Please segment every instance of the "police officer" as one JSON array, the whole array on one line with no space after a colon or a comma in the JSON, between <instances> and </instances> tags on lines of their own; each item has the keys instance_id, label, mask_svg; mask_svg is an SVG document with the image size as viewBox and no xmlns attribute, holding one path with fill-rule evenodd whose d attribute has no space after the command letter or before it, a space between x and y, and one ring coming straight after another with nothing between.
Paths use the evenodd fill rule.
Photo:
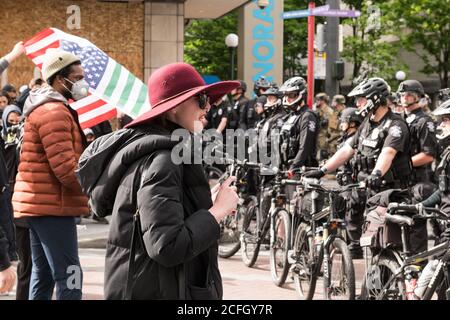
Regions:
<instances>
[{"instance_id":1,"label":"police officer","mask_svg":"<svg viewBox=\"0 0 450 320\"><path fill-rule=\"evenodd\" d=\"M441 104L437 109L433 111L433 115L437 116L439 124L436 136L439 146L440 153L439 156L440 160L436 168L436 176L438 180L438 190L428 198L421 203L425 206L432 207L439 204L440 209L450 215L450 99ZM436 235L446 240L450 240L450 225L447 221L447 224L443 226L443 230L439 230L439 225L434 225L433 228ZM444 230L443 234L440 233Z\"/></svg>"},{"instance_id":2,"label":"police officer","mask_svg":"<svg viewBox=\"0 0 450 320\"><path fill-rule=\"evenodd\" d=\"M348 97L355 97L359 112L364 120L352 140L341 148L318 170L310 172L305 176L320 178L324 176L326 172L333 171L351 159L354 161L354 175L358 181L366 181L369 188L373 191L369 196L375 192L395 188L407 188L410 184L409 180L412 170L410 154L410 136L408 126L402 117L393 113L387 106L387 98L390 93L390 86L382 78L369 78L360 83L349 93ZM350 242L349 249L353 258L362 258L362 252L359 242L362 232L363 217L367 193L360 191L357 196L353 192L349 199L350 218L347 222L347 230Z\"/></svg>"},{"instance_id":3,"label":"police officer","mask_svg":"<svg viewBox=\"0 0 450 320\"><path fill-rule=\"evenodd\" d=\"M212 105L209 111L206 116L206 122L205 129L209 129L214 128L220 134L225 134L225 129L227 125L228 119L228 115L227 111L229 102L226 99L226 97L222 97L222 98Z\"/></svg>"},{"instance_id":4,"label":"police officer","mask_svg":"<svg viewBox=\"0 0 450 320\"><path fill-rule=\"evenodd\" d=\"M435 158L437 150L437 143L435 133L435 125L430 116L425 113L419 104L420 99L424 97L424 92L422 84L416 80L406 80L400 84L397 92L401 100L401 104L405 107L406 117L406 121L409 125L411 136L411 149L412 163L414 170L414 183L425 182L429 183L433 182L433 174L431 165Z\"/></svg>"},{"instance_id":5,"label":"police officer","mask_svg":"<svg viewBox=\"0 0 450 320\"><path fill-rule=\"evenodd\" d=\"M362 122L362 117L357 113L357 109L348 107L342 111L339 120L339 127L343 136L339 139L338 150L346 144L351 145L353 137L357 131L359 126ZM353 170L353 165L351 161L349 161L338 168L337 180L340 185L345 185L349 184L354 183Z\"/></svg>"},{"instance_id":6,"label":"police officer","mask_svg":"<svg viewBox=\"0 0 450 320\"><path fill-rule=\"evenodd\" d=\"M411 151L413 171L412 179L414 183L413 192L416 201L421 201L432 192L435 190L434 179L434 174L431 167L437 153L437 143L435 133L435 124L429 115L425 113L420 104L420 100L425 97L423 86L418 80L407 80L400 83L397 93L400 98L401 103L405 109L406 122L408 123L411 135ZM427 249L427 224L425 220L417 220L414 226L411 230L410 236L411 242L411 251L415 253L423 251Z\"/></svg>"},{"instance_id":7,"label":"police officer","mask_svg":"<svg viewBox=\"0 0 450 320\"><path fill-rule=\"evenodd\" d=\"M282 161L286 166L291 161L290 169L295 169L304 166L318 166L316 158L317 148L317 140L319 120L317 115L313 111L309 110L306 104L307 89L305 80L301 77L293 77L284 82L280 90L283 94L283 105L289 113L285 118L281 131L281 145L280 150Z\"/></svg>"},{"instance_id":8,"label":"police officer","mask_svg":"<svg viewBox=\"0 0 450 320\"><path fill-rule=\"evenodd\" d=\"M272 156L272 147L276 148L278 154L278 146L279 142L272 139L279 139L279 135L272 135L273 129L280 129L283 123L282 119L286 115L286 111L282 108L282 94L276 86L272 86L262 93L265 99L258 98L259 102L257 107L258 111L262 108L263 111L262 116L262 120L258 123L256 128L258 135L258 145L264 147L267 152L268 157ZM271 165L279 166L279 159L277 159L277 163ZM260 154L260 163L261 161L261 156L265 156ZM273 145L274 142L278 145Z\"/></svg>"},{"instance_id":9,"label":"police officer","mask_svg":"<svg viewBox=\"0 0 450 320\"><path fill-rule=\"evenodd\" d=\"M239 125L241 111L244 109L249 100L245 97L245 93L247 89L247 86L245 82L239 79L240 86L232 91L231 94L232 99L231 103L228 107L228 124L227 128L235 130L238 129Z\"/></svg>"},{"instance_id":10,"label":"police officer","mask_svg":"<svg viewBox=\"0 0 450 320\"><path fill-rule=\"evenodd\" d=\"M258 134L258 154L259 162L272 167L280 167L280 161L278 149L279 145L279 134L274 130L279 130L283 124L283 119L286 114L282 104L282 94L276 86L273 86L262 92L262 96L257 99L261 102L265 100L264 104L260 103L257 108L260 109L262 105L263 112L262 115L262 119L257 125L256 130ZM263 183L266 187L266 191L261 195L263 199L261 209L264 215L268 213L270 206L270 192L272 188L269 182L273 179L274 175L264 175L257 178L262 179ZM249 181L257 181L254 175L250 178L249 174ZM264 154L260 153L265 150ZM264 95L265 99L261 99ZM271 152L275 150L275 154Z\"/></svg>"},{"instance_id":11,"label":"police officer","mask_svg":"<svg viewBox=\"0 0 450 320\"><path fill-rule=\"evenodd\" d=\"M250 100L244 107L241 111L240 117L239 128L245 130L255 128L257 123L261 120L261 116L257 114L255 109L257 101L257 98L261 96L264 91L268 89L271 85L269 81L265 79L266 78L262 76L256 80L254 84L254 92L256 97Z\"/></svg>"},{"instance_id":12,"label":"police officer","mask_svg":"<svg viewBox=\"0 0 450 320\"><path fill-rule=\"evenodd\" d=\"M337 142L340 136L338 125L338 111L332 109L329 105L329 98L327 94L323 93L316 94L315 101L316 110L320 117L320 128L318 136L319 160L325 160L336 152Z\"/></svg>"}]
</instances>

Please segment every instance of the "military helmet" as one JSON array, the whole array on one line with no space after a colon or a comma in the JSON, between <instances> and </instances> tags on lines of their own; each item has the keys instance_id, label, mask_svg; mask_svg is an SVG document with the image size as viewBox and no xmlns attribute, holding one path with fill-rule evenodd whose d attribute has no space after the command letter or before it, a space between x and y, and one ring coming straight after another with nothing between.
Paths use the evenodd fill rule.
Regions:
<instances>
[{"instance_id":1,"label":"military helmet","mask_svg":"<svg viewBox=\"0 0 450 320\"><path fill-rule=\"evenodd\" d=\"M333 98L332 102L337 104L341 104L344 105L346 101L344 96L342 95L335 95Z\"/></svg>"}]
</instances>

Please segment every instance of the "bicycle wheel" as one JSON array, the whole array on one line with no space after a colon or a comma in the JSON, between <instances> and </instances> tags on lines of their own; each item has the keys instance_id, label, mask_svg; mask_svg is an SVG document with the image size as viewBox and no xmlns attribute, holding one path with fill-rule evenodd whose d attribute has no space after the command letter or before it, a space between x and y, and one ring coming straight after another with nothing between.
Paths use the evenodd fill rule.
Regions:
<instances>
[{"instance_id":1,"label":"bicycle wheel","mask_svg":"<svg viewBox=\"0 0 450 320\"><path fill-rule=\"evenodd\" d=\"M293 249L294 253L295 264L293 270L293 275L295 288L302 299L311 300L314 295L317 278L317 274L315 274L315 265L318 263L314 260L318 260L316 255L313 251L315 247L312 247L313 241L312 236L308 232L306 224L301 223L296 232Z\"/></svg>"},{"instance_id":2,"label":"bicycle wheel","mask_svg":"<svg viewBox=\"0 0 450 320\"><path fill-rule=\"evenodd\" d=\"M276 213L275 220L274 235L274 241L270 248L270 266L272 279L276 286L282 286L285 282L288 274L290 265L288 262L288 252L291 241L291 225L290 216L286 210L281 210Z\"/></svg>"},{"instance_id":3,"label":"bicycle wheel","mask_svg":"<svg viewBox=\"0 0 450 320\"><path fill-rule=\"evenodd\" d=\"M223 171L216 167L214 167L210 165L209 165L205 167L205 172L207 180L211 188L218 184L220 178L224 173Z\"/></svg>"},{"instance_id":4,"label":"bicycle wheel","mask_svg":"<svg viewBox=\"0 0 450 320\"><path fill-rule=\"evenodd\" d=\"M248 205L244 215L242 219L243 219L241 238L241 253L242 259L244 263L247 267L252 267L255 263L257 259L259 253L260 247L260 243L258 240L258 232L259 232L257 216L258 214L258 207L257 203L253 202Z\"/></svg>"},{"instance_id":5,"label":"bicycle wheel","mask_svg":"<svg viewBox=\"0 0 450 320\"><path fill-rule=\"evenodd\" d=\"M218 253L219 257L224 258L228 258L232 256L240 249L241 245L240 239L242 219L237 220L236 215L225 217L220 223L221 231L219 241L219 248Z\"/></svg>"},{"instance_id":6,"label":"bicycle wheel","mask_svg":"<svg viewBox=\"0 0 450 320\"><path fill-rule=\"evenodd\" d=\"M381 254L372 258L372 262L369 266L369 270L366 270L366 274L363 280L361 291L361 299L366 300L406 300L406 294L403 276L401 274L390 281L390 279L396 272L400 266L396 260L385 254ZM385 290L381 289L385 288Z\"/></svg>"},{"instance_id":7,"label":"bicycle wheel","mask_svg":"<svg viewBox=\"0 0 450 320\"><path fill-rule=\"evenodd\" d=\"M341 238L335 238L330 246L329 271L328 269L329 279L329 283L328 288L324 276L324 298L328 300L355 300L355 277L354 266L346 243Z\"/></svg>"}]
</instances>

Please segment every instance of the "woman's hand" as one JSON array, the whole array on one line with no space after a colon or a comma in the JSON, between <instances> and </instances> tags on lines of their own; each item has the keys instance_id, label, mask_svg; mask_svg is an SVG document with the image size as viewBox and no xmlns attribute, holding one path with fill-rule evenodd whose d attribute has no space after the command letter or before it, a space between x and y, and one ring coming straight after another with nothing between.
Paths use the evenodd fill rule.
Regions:
<instances>
[{"instance_id":1,"label":"woman's hand","mask_svg":"<svg viewBox=\"0 0 450 320\"><path fill-rule=\"evenodd\" d=\"M5 293L10 291L13 287L15 283L16 279L16 274L13 266L11 266L5 270L0 272L0 293Z\"/></svg>"},{"instance_id":2,"label":"woman's hand","mask_svg":"<svg viewBox=\"0 0 450 320\"><path fill-rule=\"evenodd\" d=\"M211 190L211 194L212 202L214 203L221 186L221 184L219 183L215 185Z\"/></svg>"},{"instance_id":3,"label":"woman's hand","mask_svg":"<svg viewBox=\"0 0 450 320\"><path fill-rule=\"evenodd\" d=\"M220 185L214 187L211 191L213 199L214 204L209 210L215 218L217 222L220 222L223 218L232 213L236 210L239 198L236 192L236 186L230 186L236 179L236 177L229 177L225 182ZM217 190L214 189L217 187Z\"/></svg>"}]
</instances>

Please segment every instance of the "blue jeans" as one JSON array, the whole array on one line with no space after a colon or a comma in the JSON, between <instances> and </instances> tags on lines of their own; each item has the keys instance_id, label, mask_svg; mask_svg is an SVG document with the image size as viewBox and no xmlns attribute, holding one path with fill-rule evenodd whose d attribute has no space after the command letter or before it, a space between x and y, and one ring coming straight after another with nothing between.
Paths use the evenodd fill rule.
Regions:
<instances>
[{"instance_id":1,"label":"blue jeans","mask_svg":"<svg viewBox=\"0 0 450 320\"><path fill-rule=\"evenodd\" d=\"M51 300L54 288L56 283L56 300L81 300L82 296L81 285L82 287L82 272L78 254L77 231L74 217L52 217L35 217L29 218L30 232L30 238L32 257L32 271L30 283L29 300Z\"/></svg>"}]
</instances>

